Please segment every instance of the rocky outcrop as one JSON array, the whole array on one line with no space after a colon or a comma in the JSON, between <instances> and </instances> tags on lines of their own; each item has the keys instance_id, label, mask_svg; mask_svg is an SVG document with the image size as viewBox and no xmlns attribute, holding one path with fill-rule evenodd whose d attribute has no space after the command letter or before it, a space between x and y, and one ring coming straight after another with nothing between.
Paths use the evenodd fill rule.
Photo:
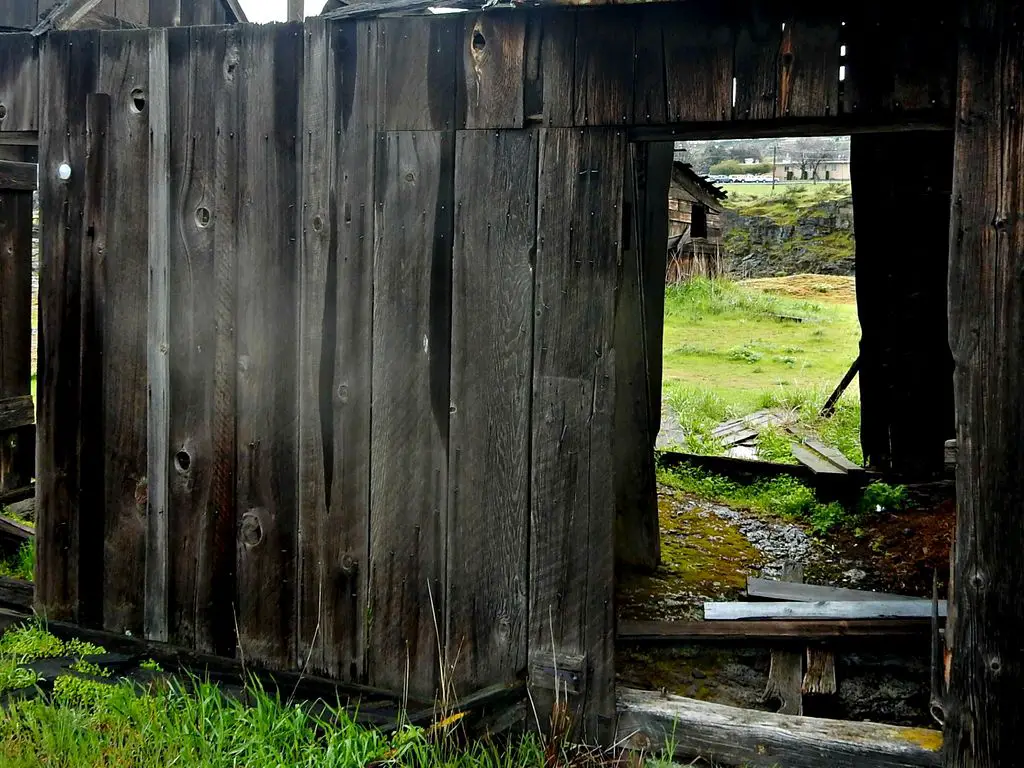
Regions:
<instances>
[{"instance_id":1,"label":"rocky outcrop","mask_svg":"<svg viewBox=\"0 0 1024 768\"><path fill-rule=\"evenodd\" d=\"M747 209L725 211L725 237L726 269L731 276L739 279L804 274L853 275L855 270L854 249L854 228L852 198L848 197L788 208L784 199L770 205L751 206Z\"/></svg>"}]
</instances>

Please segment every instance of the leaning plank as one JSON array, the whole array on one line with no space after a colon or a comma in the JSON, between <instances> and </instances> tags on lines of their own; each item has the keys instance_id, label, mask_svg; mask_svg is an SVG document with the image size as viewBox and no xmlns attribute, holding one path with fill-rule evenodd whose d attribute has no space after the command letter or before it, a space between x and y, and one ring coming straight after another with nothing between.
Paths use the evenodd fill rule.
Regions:
<instances>
[{"instance_id":1,"label":"leaning plank","mask_svg":"<svg viewBox=\"0 0 1024 768\"><path fill-rule=\"evenodd\" d=\"M30 395L24 395L0 400L0 433L34 424L35 419L34 401Z\"/></svg>"},{"instance_id":2,"label":"leaning plank","mask_svg":"<svg viewBox=\"0 0 1024 768\"><path fill-rule=\"evenodd\" d=\"M938 731L861 722L839 721L761 712L646 691L619 689L617 704L619 717L617 736L626 746L656 754L671 745L675 758L686 761L701 757L723 765L774 766L781 768L902 768L940 765L942 735Z\"/></svg>"},{"instance_id":3,"label":"leaning plank","mask_svg":"<svg viewBox=\"0 0 1024 768\"><path fill-rule=\"evenodd\" d=\"M805 442L806 447L819 454L830 463L843 470L856 472L862 470L862 468L849 460L846 456L836 449L826 445L817 440L807 439Z\"/></svg>"},{"instance_id":4,"label":"leaning plank","mask_svg":"<svg viewBox=\"0 0 1024 768\"><path fill-rule=\"evenodd\" d=\"M748 619L752 620L771 619L821 620L828 619L846 619L929 618L931 614L931 601L924 599L899 601L821 601L809 603L768 603L748 602L704 603L705 621L713 621ZM947 608L945 600L939 603L939 615L945 618Z\"/></svg>"},{"instance_id":5,"label":"leaning plank","mask_svg":"<svg viewBox=\"0 0 1024 768\"><path fill-rule=\"evenodd\" d=\"M895 594L839 588L808 584L800 584L750 577L747 581L747 597L771 600L798 602L838 601L878 601L915 600L916 598Z\"/></svg>"},{"instance_id":6,"label":"leaning plank","mask_svg":"<svg viewBox=\"0 0 1024 768\"><path fill-rule=\"evenodd\" d=\"M931 623L924 618L905 619L846 620L840 619L815 620L713 621L649 621L620 623L616 641L621 644L656 645L676 645L696 642L755 641L759 643L844 638L874 638L922 637L928 634Z\"/></svg>"},{"instance_id":7,"label":"leaning plank","mask_svg":"<svg viewBox=\"0 0 1024 768\"><path fill-rule=\"evenodd\" d=\"M10 547L17 547L34 536L34 529L10 518L0 515L0 544L6 544Z\"/></svg>"},{"instance_id":8,"label":"leaning plank","mask_svg":"<svg viewBox=\"0 0 1024 768\"><path fill-rule=\"evenodd\" d=\"M32 583L24 580L7 578L0 578L0 606L16 610L27 612L31 610L34 594L34 587Z\"/></svg>"},{"instance_id":9,"label":"leaning plank","mask_svg":"<svg viewBox=\"0 0 1024 768\"><path fill-rule=\"evenodd\" d=\"M800 463L809 468L816 474L833 474L842 475L847 472L818 454L800 445L794 444L791 447L792 454Z\"/></svg>"}]
</instances>

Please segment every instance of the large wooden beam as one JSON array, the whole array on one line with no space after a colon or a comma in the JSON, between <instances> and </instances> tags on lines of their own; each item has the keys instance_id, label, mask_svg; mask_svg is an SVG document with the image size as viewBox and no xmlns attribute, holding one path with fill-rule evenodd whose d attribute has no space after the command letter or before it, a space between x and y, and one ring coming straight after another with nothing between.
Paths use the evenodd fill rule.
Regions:
<instances>
[{"instance_id":1,"label":"large wooden beam","mask_svg":"<svg viewBox=\"0 0 1024 768\"><path fill-rule=\"evenodd\" d=\"M950 238L949 301L949 339L954 358L957 441L957 516L951 620L953 652L945 719L947 767L1018 765L1024 748L1024 656L1021 652L1021 633L1024 629L1024 514L1024 399L1019 395L1024 366L1024 131L1019 99L1024 90L1024 8L1013 0L974 0L962 4L965 15L959 54L960 85L953 182L953 216Z\"/></svg>"},{"instance_id":2,"label":"large wooden beam","mask_svg":"<svg viewBox=\"0 0 1024 768\"><path fill-rule=\"evenodd\" d=\"M920 132L903 134L855 135L850 142L856 236L857 296L862 332L859 378L862 410L862 444L869 467L918 479L944 472L944 443L953 436L952 360L946 340L946 286L950 176L948 161L952 156L952 132ZM879 173L879 168L892 168L893 172Z\"/></svg>"},{"instance_id":3,"label":"large wooden beam","mask_svg":"<svg viewBox=\"0 0 1024 768\"><path fill-rule=\"evenodd\" d=\"M683 761L705 758L717 765L770 766L777 768L903 768L939 765L942 734L937 731L860 722L843 721L761 712L646 691L619 689L617 700L619 717L617 735L622 744L655 755L670 751L670 756Z\"/></svg>"}]
</instances>

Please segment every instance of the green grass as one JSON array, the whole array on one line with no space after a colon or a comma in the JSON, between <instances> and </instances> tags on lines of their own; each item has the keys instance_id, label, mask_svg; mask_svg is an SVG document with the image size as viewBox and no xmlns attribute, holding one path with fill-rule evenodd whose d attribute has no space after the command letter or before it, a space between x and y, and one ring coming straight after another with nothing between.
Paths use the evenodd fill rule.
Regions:
<instances>
[{"instance_id":1,"label":"green grass","mask_svg":"<svg viewBox=\"0 0 1024 768\"><path fill-rule=\"evenodd\" d=\"M808 524L814 532L823 535L841 526L854 527L883 512L898 511L906 505L906 490L901 486L892 486L882 483L872 483L854 504L845 506L837 502L821 502L811 488L794 478L784 476L747 484L734 481L687 465L670 469L658 467L658 482L701 499Z\"/></svg>"},{"instance_id":2,"label":"green grass","mask_svg":"<svg viewBox=\"0 0 1024 768\"><path fill-rule=\"evenodd\" d=\"M726 207L731 207L731 202L738 198L749 198L776 197L781 195L788 189L803 189L809 187L822 186L824 182L817 185L801 182L783 182L774 184L744 183L721 184L720 187L728 193L725 203Z\"/></svg>"},{"instance_id":3,"label":"green grass","mask_svg":"<svg viewBox=\"0 0 1024 768\"><path fill-rule=\"evenodd\" d=\"M459 731L458 718L443 719L428 728L406 726L390 734L357 724L341 707L287 702L251 682L247 704L223 695L215 685L199 680L157 679L144 688L124 682L111 684L70 675L57 677L50 702L40 697L9 702L0 723L0 764L6 768L119 766L125 768L233 768L242 766L284 768L364 768L369 765L420 768L546 768L599 766L602 757L558 742L552 744L531 733L510 739L467 741ZM39 658L100 653L104 649L72 641L67 644L47 633L42 623L9 630L0 639L0 692L33 685L35 674L17 665ZM96 674L97 666L80 661L82 673Z\"/></svg>"},{"instance_id":4,"label":"green grass","mask_svg":"<svg viewBox=\"0 0 1024 768\"><path fill-rule=\"evenodd\" d=\"M812 211L822 204L849 198L851 194L851 186L847 183L822 182L817 184L789 183L773 186L769 184L748 184L724 185L724 189L729 193L724 202L725 207L747 216L765 216L781 224L793 224L803 215Z\"/></svg>"},{"instance_id":5,"label":"green grass","mask_svg":"<svg viewBox=\"0 0 1024 768\"><path fill-rule=\"evenodd\" d=\"M862 460L859 442L859 396L855 382L840 401L835 417L825 421L816 417L822 405L857 356L860 332L854 304L821 303L775 296L729 281L699 279L667 289L663 362L663 398L687 434L685 450L711 455L721 451L710 437L710 431L721 422L767 408L791 411L802 428L814 433L858 463Z\"/></svg>"},{"instance_id":6,"label":"green grass","mask_svg":"<svg viewBox=\"0 0 1024 768\"><path fill-rule=\"evenodd\" d=\"M0 577L19 579L31 582L34 578L35 552L35 541L33 537L25 542L14 555L7 558L0 558Z\"/></svg>"}]
</instances>

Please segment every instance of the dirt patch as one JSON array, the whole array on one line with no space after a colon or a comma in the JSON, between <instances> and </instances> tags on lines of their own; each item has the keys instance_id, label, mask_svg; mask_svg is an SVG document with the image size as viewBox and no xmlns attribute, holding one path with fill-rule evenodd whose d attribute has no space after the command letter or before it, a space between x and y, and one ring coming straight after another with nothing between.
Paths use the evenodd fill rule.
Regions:
<instances>
[{"instance_id":1,"label":"dirt patch","mask_svg":"<svg viewBox=\"0 0 1024 768\"><path fill-rule=\"evenodd\" d=\"M849 276L810 274L801 274L783 277L752 279L740 281L741 286L784 297L805 300L846 304L855 304L855 279Z\"/></svg>"}]
</instances>

